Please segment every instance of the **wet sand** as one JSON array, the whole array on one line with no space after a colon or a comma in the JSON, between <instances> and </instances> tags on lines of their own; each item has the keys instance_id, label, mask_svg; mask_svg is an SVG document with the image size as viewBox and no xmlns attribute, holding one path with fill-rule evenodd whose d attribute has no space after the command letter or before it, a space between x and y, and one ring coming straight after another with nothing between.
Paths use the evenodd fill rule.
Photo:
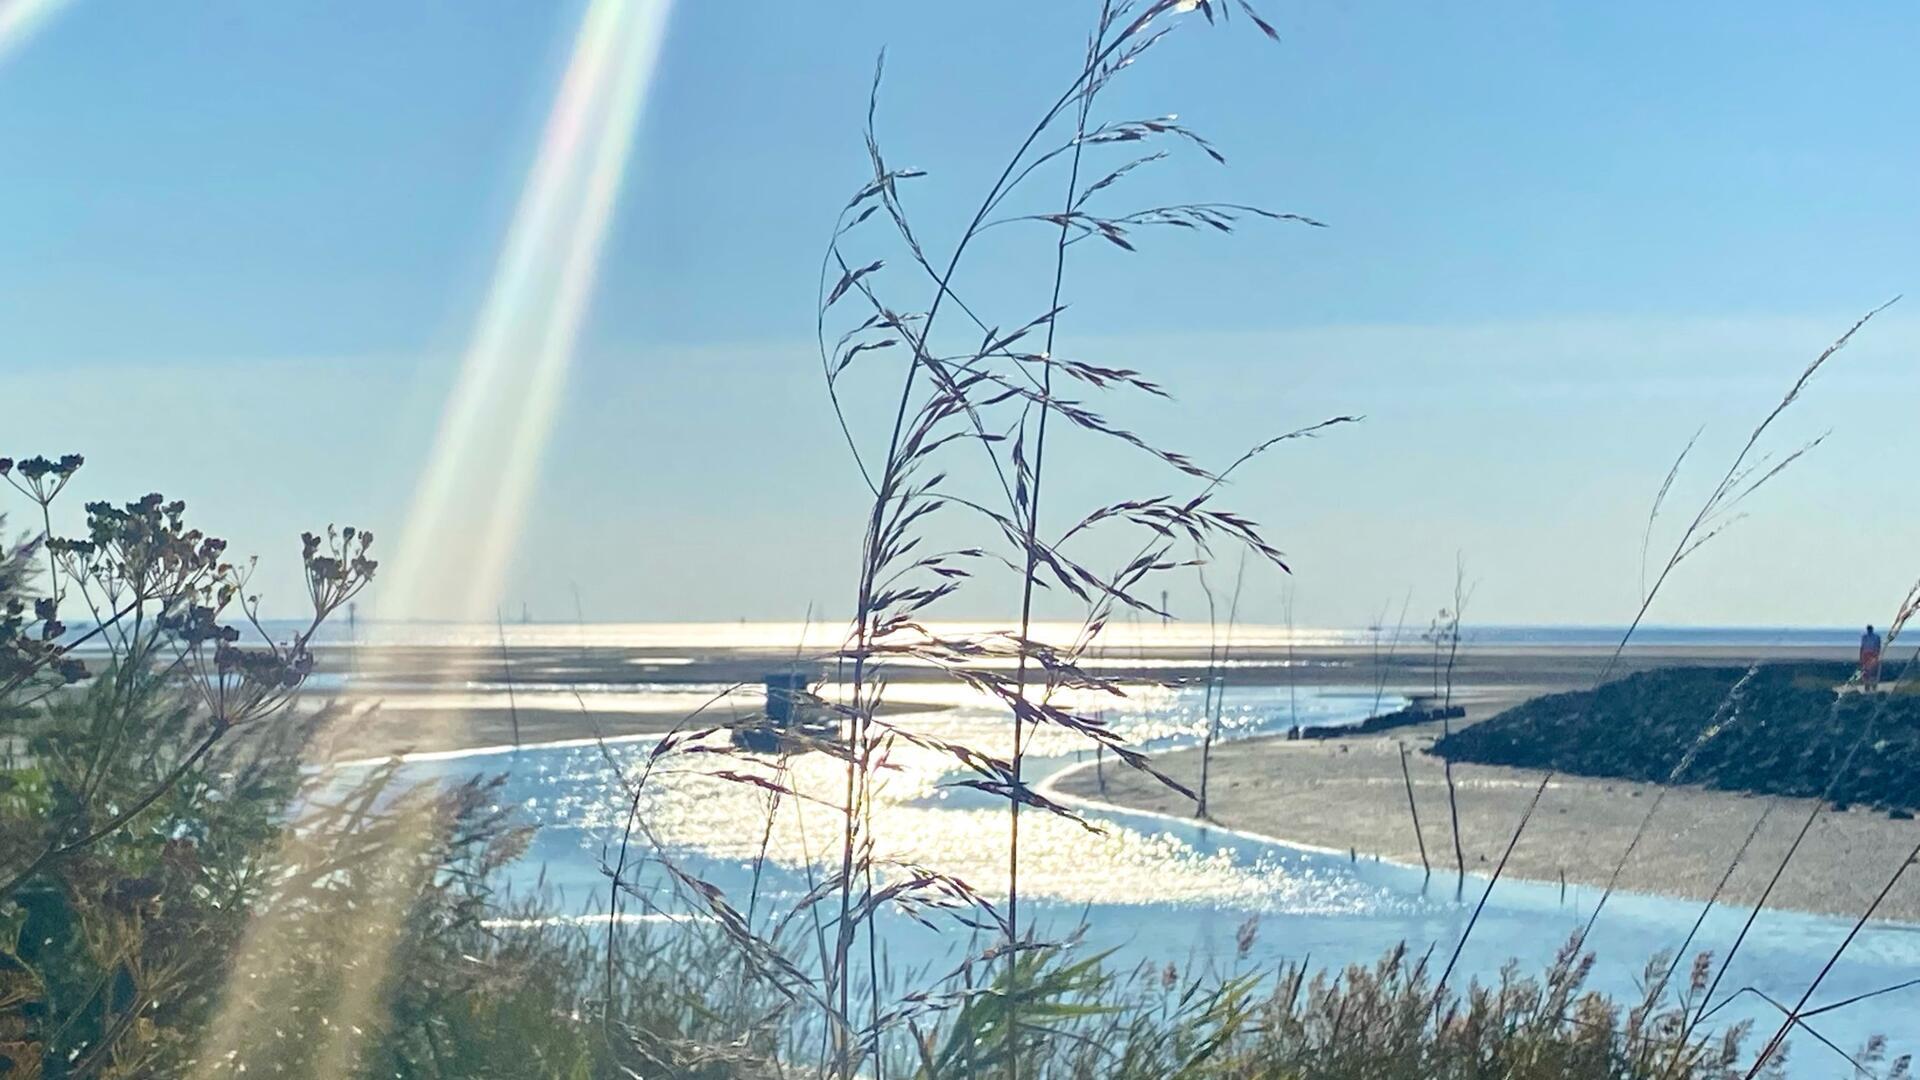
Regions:
<instances>
[{"instance_id":1,"label":"wet sand","mask_svg":"<svg viewBox=\"0 0 1920 1080\"><path fill-rule=\"evenodd\" d=\"M658 734L685 722L687 713L724 688L742 688L737 697L707 705L712 718L722 722L756 711L761 678L800 664L821 676L832 670L829 661L796 658L792 650L685 650L681 648L516 648L503 657L498 649L457 646L369 646L352 650L337 647L319 652L320 687L306 693L309 708L336 702L356 715L314 750L317 760L514 745L516 720L521 744L609 734ZM1412 695L1434 691L1432 654L1406 645L1389 660L1355 648L1299 648L1295 650L1235 650L1235 684L1319 686L1379 686ZM1607 663L1608 649L1544 646L1462 652L1452 672L1456 699L1470 693L1481 701L1522 701L1538 694L1590 684ZM1682 648L1624 656L1618 673L1673 663L1746 663L1752 652L1719 648ZM1100 672L1124 680L1197 678L1195 667L1163 667L1110 654ZM677 690L686 696L685 707L634 709L594 698L649 690ZM930 672L896 668L888 677L903 688L938 678ZM1190 663L1205 661L1206 650L1156 650L1153 655ZM1815 650L1792 650L1791 655L1825 655ZM351 674L351 689L337 683Z\"/></svg>"},{"instance_id":2,"label":"wet sand","mask_svg":"<svg viewBox=\"0 0 1920 1080\"><path fill-rule=\"evenodd\" d=\"M357 704L355 714L317 738L308 755L316 760L353 761L407 754L508 747L546 743L598 736L608 737L665 733L680 717L653 713L583 713L577 709L518 708L517 723L509 710L410 709L402 713Z\"/></svg>"},{"instance_id":3,"label":"wet sand","mask_svg":"<svg viewBox=\"0 0 1920 1080\"><path fill-rule=\"evenodd\" d=\"M324 757L363 757L410 751L443 751L513 744L516 714L522 743L611 735L663 733L686 721L687 714L723 689L738 687L739 693L709 706L711 719L725 721L758 710L761 680L799 665L821 676L833 670L829 660L796 657L792 649L689 649L600 646L513 648L504 657L498 648L446 646L389 646L320 649L316 671L322 677L305 698L311 708L337 701L357 715L320 751ZM1410 644L1380 662L1365 648L1236 649L1232 680L1238 684L1362 687L1417 694L1434 692L1433 656ZM1514 702L1542 693L1588 685L1607 663L1609 649L1541 645L1462 653L1452 675L1456 699L1469 692L1483 701ZM1687 647L1627 656L1617 671L1680 663L1744 665L1752 652L1720 647ZM1199 678L1199 667L1167 667L1114 655L1105 658L1100 673L1127 681ZM680 692L684 707L631 709L595 697L650 691ZM931 671L894 667L887 676L908 697L912 686L939 680ZM1156 658L1203 665L1205 649L1156 648ZM459 705L442 704L451 697L488 699ZM1825 657L1820 650L1802 649L1791 655ZM350 690L337 681L351 674Z\"/></svg>"},{"instance_id":4,"label":"wet sand","mask_svg":"<svg viewBox=\"0 0 1920 1080\"><path fill-rule=\"evenodd\" d=\"M1720 895L1722 902L1750 907L1759 901L1775 869L1816 807L1814 800L1763 797L1687 786L1672 787L1560 774L1549 783L1507 867L1509 876L1603 887L1619 868L1619 889L1706 900L1733 866ZM1415 867L1430 865L1438 881L1458 874L1443 760L1426 752L1439 733L1438 725L1420 725L1364 737L1318 741L1256 738L1215 747L1209 771L1209 817L1222 825L1289 842L1378 857ZM1766 906L1846 916L1860 915L1920 841L1920 823L1858 808L1841 812L1822 808ZM1468 872L1491 873L1544 775L1541 771L1457 764L1452 771L1462 859ZM1193 816L1194 803L1133 770L1097 770L1089 764L1057 778L1057 790L1077 797L1176 816ZM1470 724L1526 698L1525 688L1512 684L1464 688L1455 700L1467 705ZM1920 922L1920 868L1910 868L1877 910L1881 918ZM1200 753L1196 749L1161 756L1157 763L1169 775L1193 788L1198 784ZM1401 766L1403 746L1420 824L1416 835ZM1657 801L1651 821L1622 868L1621 861ZM1570 687L1545 683L1542 692Z\"/></svg>"},{"instance_id":5,"label":"wet sand","mask_svg":"<svg viewBox=\"0 0 1920 1080\"><path fill-rule=\"evenodd\" d=\"M316 758L338 760L412 751L439 751L513 745L516 714L521 743L664 732L687 722L686 712L722 687L744 687L737 699L712 707L706 722L739 718L757 711L760 679L796 663L792 651L732 649L698 653L637 648L515 648L504 662L497 650L421 646L323 654L321 672L355 672L353 690L340 699L361 714L314 750ZM1221 745L1212 754L1210 816L1225 825L1292 842L1422 864L1399 764L1404 743L1427 859L1438 876L1455 870L1444 766L1427 752L1438 727L1416 726L1365 737L1322 741L1252 740ZM1775 800L1690 787L1670 788L1620 878L1621 888L1703 899L1712 892L1761 815L1767 816L1722 893L1729 903L1752 904L1813 807L1807 800ZM1561 775L1550 784L1507 872L1534 880L1604 885L1660 791L1657 786ZM1920 825L1864 810L1821 812L1769 905L1827 913L1858 914L1920 839ZM1467 707L1469 725L1539 694L1587 688L1608 665L1611 649L1541 646L1473 650L1457 658L1452 700ZM1389 662L1356 647L1237 652L1232 684L1368 687L1421 698L1434 692L1432 655L1405 647ZM1463 765L1453 769L1462 853L1468 871L1491 871L1542 775L1535 771ZM1137 809L1190 817L1193 804L1137 774L1097 776L1090 765L1060 779L1061 791ZM1753 648L1691 646L1632 650L1612 673L1679 664L1739 666L1757 659ZM572 695L577 686L585 696L657 689L685 693L687 709L584 707ZM1898 884L1880 910L1889 917L1920 921L1920 870ZM1126 679L1194 678L1198 671L1111 658L1103 673ZM1183 751L1162 756L1160 766L1189 785L1197 782L1199 752ZM1761 651L1772 659L1845 659L1840 650L1790 648ZM900 669L889 674L905 696L914 683L935 681L931 672ZM485 707L439 707L446 694L489 696ZM514 709L503 708L509 678L517 689ZM1161 658L1204 659L1161 648Z\"/></svg>"}]
</instances>

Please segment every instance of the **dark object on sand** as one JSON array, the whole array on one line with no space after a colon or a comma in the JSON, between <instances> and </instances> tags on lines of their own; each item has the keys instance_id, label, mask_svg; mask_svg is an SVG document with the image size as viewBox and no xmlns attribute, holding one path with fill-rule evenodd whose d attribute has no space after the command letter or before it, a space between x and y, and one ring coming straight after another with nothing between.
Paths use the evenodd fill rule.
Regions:
<instances>
[{"instance_id":1,"label":"dark object on sand","mask_svg":"<svg viewBox=\"0 0 1920 1080\"><path fill-rule=\"evenodd\" d=\"M1292 738L1323 740L1370 733L1445 719L1459 719L1465 716L1464 706L1453 706L1427 709L1410 706L1393 712L1372 716L1356 724L1306 727L1299 728L1297 735L1289 733Z\"/></svg>"},{"instance_id":2,"label":"dark object on sand","mask_svg":"<svg viewBox=\"0 0 1920 1080\"><path fill-rule=\"evenodd\" d=\"M765 676L766 705L762 724L734 728L731 733L731 743L743 749L760 753L774 753L804 749L801 743L812 739L834 738L837 726L830 713L810 689L813 680L810 673L791 670ZM807 738L795 739L796 734Z\"/></svg>"}]
</instances>

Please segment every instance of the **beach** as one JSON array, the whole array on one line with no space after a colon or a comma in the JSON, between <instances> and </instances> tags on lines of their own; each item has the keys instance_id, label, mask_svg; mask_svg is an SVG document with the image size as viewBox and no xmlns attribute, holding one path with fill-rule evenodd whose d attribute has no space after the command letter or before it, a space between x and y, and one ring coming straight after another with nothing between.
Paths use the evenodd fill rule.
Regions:
<instances>
[{"instance_id":1,"label":"beach","mask_svg":"<svg viewBox=\"0 0 1920 1080\"><path fill-rule=\"evenodd\" d=\"M322 757L447 751L513 744L516 725L521 743L608 735L661 734L685 723L736 721L758 710L762 681L770 674L802 669L824 680L835 670L816 626L803 650L771 633L746 646L681 640L671 627L656 641L630 645L620 627L537 625L505 627L509 648L475 642L476 633L445 632L450 644L323 645L303 698L307 708L332 708L354 714L317 753ZM1445 658L1409 642L1385 656L1358 644L1285 647L1265 642L1236 646L1227 670L1231 685L1321 687L1438 697L1446 692ZM1612 649L1594 643L1463 650L1453 663L1452 696L1476 720L1536 695L1590 686L1610 663ZM1203 627L1186 639L1102 648L1089 669L1123 684L1198 682L1208 662ZM1756 657L1753 648L1719 645L1682 645L1630 651L1613 664L1614 674L1673 664L1744 665ZM889 710L908 711L930 707L915 692L943 680L930 669L894 666L887 669ZM1774 647L1766 656L1830 659L1841 655L1832 649Z\"/></svg>"},{"instance_id":2,"label":"beach","mask_svg":"<svg viewBox=\"0 0 1920 1080\"><path fill-rule=\"evenodd\" d=\"M1560 774L1550 779L1504 873L1544 882L1603 887L1618 873L1618 889L1649 893L1747 906L1759 902L1777 866L1811 816L1812 823L1792 862L1767 899L1767 906L1853 917L1865 910L1920 840L1920 823L1864 808L1816 810L1815 801ZM1439 724L1422 724L1371 735L1321 740L1253 739L1216 745L1209 769L1209 818L1223 826L1287 842L1432 868L1436 882L1456 879L1458 872L1444 763L1426 751L1441 732ZM1545 774L1536 770L1457 764L1452 771L1461 860L1469 874L1491 874ZM1483 674L1507 664L1506 679L1457 683L1453 700L1468 710L1462 724L1476 723L1536 694L1587 687L1577 674L1592 658L1485 658L1474 665ZM1174 816L1192 817L1195 804L1142 773L1088 763L1057 777L1057 790L1078 798ZM1628 670L1685 663L1747 663L1755 657L1712 650L1637 653L1624 664ZM1908 873L1894 886L1876 912L1882 918L1920 922L1920 874ZM1184 785L1197 788L1201 754L1184 749L1156 758L1157 766ZM1837 659L1819 650L1794 650L1772 659ZM1408 803L1408 777L1420 822L1417 835ZM1389 687L1407 694L1427 692L1415 683Z\"/></svg>"},{"instance_id":3,"label":"beach","mask_svg":"<svg viewBox=\"0 0 1920 1080\"><path fill-rule=\"evenodd\" d=\"M338 760L658 733L750 718L758 711L760 680L798 665L824 675L831 665L784 648L661 648L596 645L524 647L392 647L323 653L321 672L354 671L352 685L311 696L351 714L314 747L314 757ZM1744 844L1747 849L1719 892L1723 903L1751 905L1814 808L1809 800L1773 799L1706 789L1561 775L1551 781L1505 872L1516 877L1603 887L1619 868L1619 888L1703 900L1713 894ZM1209 817L1218 824L1287 842L1420 866L1423 850L1437 880L1458 874L1442 761L1426 752L1440 728L1427 723L1371 735L1320 740L1252 739L1220 743L1211 755ZM1472 724L1537 695L1590 687L1598 676L1680 664L1739 666L1757 659L1841 659L1834 648L1676 645L1634 648L1615 660L1611 648L1588 644L1479 649L1461 653L1453 663L1451 697ZM1768 899L1769 906L1843 915L1861 912L1920 838L1920 824L1867 810L1826 808L1815 817L1795 859ZM1258 686L1337 687L1421 700L1449 696L1444 658L1405 645L1390 657L1352 645L1281 649L1270 645L1236 650L1227 688ZM1453 769L1461 852L1468 873L1491 872L1543 775L1531 770L1459 765ZM1059 792L1130 809L1191 818L1194 804L1142 774L1084 764L1055 778ZM1138 659L1109 655L1100 671L1124 682L1198 680L1204 649L1161 647ZM923 699L938 676L908 668L891 672L894 715L940 707ZM1920 873L1899 882L1879 909L1884 917L1920 921ZM1178 749L1157 757L1158 766L1189 787L1198 785L1199 751ZM1402 771L1402 747L1421 827L1416 839ZM1656 800L1660 805L1623 867L1619 863Z\"/></svg>"}]
</instances>

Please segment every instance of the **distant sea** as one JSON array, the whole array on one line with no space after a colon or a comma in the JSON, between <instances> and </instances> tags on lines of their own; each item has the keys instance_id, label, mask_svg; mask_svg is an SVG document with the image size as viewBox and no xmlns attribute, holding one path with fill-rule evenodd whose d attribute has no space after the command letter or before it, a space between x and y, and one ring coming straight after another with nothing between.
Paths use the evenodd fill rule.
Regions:
<instances>
[{"instance_id":1,"label":"distant sea","mask_svg":"<svg viewBox=\"0 0 1920 1080\"><path fill-rule=\"evenodd\" d=\"M648 649L830 649L840 644L844 628L840 623L756 621L722 622L510 622L504 625L445 622L377 622L336 617L317 635L318 644L497 647L503 633L509 648L588 647ZM1642 625L1632 639L1639 645L1688 646L1847 648L1858 642L1860 628ZM1462 628L1463 645L1493 647L1607 647L1618 643L1625 627L1597 625L1469 625ZM1231 634L1235 649L1302 647L1362 647L1392 637L1393 629L1315 628L1241 624ZM1101 641L1108 652L1207 649L1211 632L1205 623L1179 622L1163 625L1110 624ZM1080 627L1064 623L1043 623L1035 626L1036 638L1068 642ZM277 639L293 634L302 624L292 620L267 620L264 625ZM941 624L942 631L977 632L1004 629L1004 624ZM1422 628L1409 624L1400 630L1401 642L1419 640Z\"/></svg>"}]
</instances>

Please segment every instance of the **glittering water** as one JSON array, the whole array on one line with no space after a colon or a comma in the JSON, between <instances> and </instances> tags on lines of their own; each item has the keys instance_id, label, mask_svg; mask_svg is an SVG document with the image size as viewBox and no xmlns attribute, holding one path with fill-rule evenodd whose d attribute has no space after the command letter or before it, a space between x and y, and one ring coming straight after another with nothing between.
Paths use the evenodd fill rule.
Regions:
<instances>
[{"instance_id":1,"label":"glittering water","mask_svg":"<svg viewBox=\"0 0 1920 1080\"><path fill-rule=\"evenodd\" d=\"M1040 811L1022 814L1021 912L1029 926L1060 939L1079 930L1089 948L1115 950L1111 962L1224 972L1269 969L1281 961L1309 958L1316 967L1371 962L1400 941L1443 957L1456 943L1485 879L1470 877L1461 896L1451 876L1305 849L1153 815L1094 808L1086 814L1101 832ZM716 770L749 771L738 760L703 754L665 756L647 769L653 738L632 738L600 746L589 742L502 752L441 754L408 766L419 777L508 772L504 795L543 827L519 873L522 884L541 874L572 912L605 916L608 866L617 860L628 800L614 765L631 781L645 775L637 806L651 838L636 837L627 871L656 905L624 904L631 917L689 911L654 860L656 851L723 890L734 907L779 917L839 862L837 802L844 796L845 766L821 754L795 757L781 779L803 798L784 798L768 832L766 790L713 777ZM1008 830L1004 803L951 783L962 776L939 751L896 741L875 784L875 853L882 864L925 866L959 878L989 897L1004 889ZM1463 956L1462 973L1487 980L1513 959L1523 972L1542 969L1591 911L1598 890L1502 881ZM1848 930L1847 920L1770 911L1762 916L1723 984L1793 1001ZM1698 914L1698 903L1618 894L1594 934L1594 989L1631 997L1650 956L1677 947ZM1229 693L1225 726L1233 736L1360 719L1373 710L1374 694L1321 688L1235 687ZM1913 978L1920 963L1920 926L1876 922L1859 935L1814 1002L1815 1007ZM1203 723L1199 688L1140 687L1107 709L1107 720L1137 744L1162 750L1196 742ZM946 708L901 719L915 732L1003 754L1008 750L1005 713L957 688L902 684L901 695ZM1818 1017L1819 1033L1852 1052L1877 1033L1891 1038L1890 1055L1920 1051L1920 990L1909 989ZM962 928L935 932L902 917L881 919L885 955L904 977L948 970L982 944ZM1065 735L1043 731L1032 740L1028 774L1040 777L1087 759L1081 746ZM1843 1075L1846 1061L1803 1034L1794 1040L1793 1075ZM1730 908L1711 915L1695 947L1724 952L1747 912ZM1754 1018L1764 1038L1780 1020L1749 992L1722 1015ZM678 700L693 687L626 687L621 697L655 692ZM1249 918L1258 918L1258 937L1243 956L1236 940ZM753 865L765 836L767 863L755 896Z\"/></svg>"},{"instance_id":2,"label":"glittering water","mask_svg":"<svg viewBox=\"0 0 1920 1080\"><path fill-rule=\"evenodd\" d=\"M531 622L519 623L398 622L362 620L353 625L337 619L322 626L316 640L330 645L357 641L360 645L493 648L503 636L511 648L558 647L689 651L702 656L716 649L760 649L789 653L798 646L810 651L834 648L843 642L846 624L825 619L806 623L776 621L625 623ZM1642 624L1632 636L1638 645L1853 648L1860 633L1854 627L1669 626ZM1204 667L1205 660L1171 659L1154 655L1169 649L1205 650L1217 636L1204 622L1138 623L1123 621L1109 625L1101 635L1114 663L1147 660L1164 667ZM1612 647L1620 640L1624 627L1601 625L1577 626L1470 624L1463 627L1463 647ZM1380 636L1368 628L1282 626L1239 623L1232 634L1235 649L1253 650L1296 647L1367 647ZM1080 623L1036 622L1032 634L1038 641L1071 642L1081 628ZM945 635L1004 629L988 624L938 623L934 628ZM265 620L264 627L278 639L306 626L294 620ZM689 657L648 657L643 663L688 662ZM69 630L77 636L86 627L76 625Z\"/></svg>"}]
</instances>

